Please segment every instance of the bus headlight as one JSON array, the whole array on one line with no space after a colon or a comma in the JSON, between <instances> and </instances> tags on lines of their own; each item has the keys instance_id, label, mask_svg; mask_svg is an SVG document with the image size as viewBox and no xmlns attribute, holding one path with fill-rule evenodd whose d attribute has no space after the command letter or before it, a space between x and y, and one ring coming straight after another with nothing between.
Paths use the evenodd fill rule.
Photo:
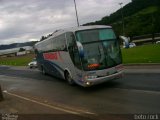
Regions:
<instances>
[{"instance_id":1,"label":"bus headlight","mask_svg":"<svg viewBox=\"0 0 160 120\"><path fill-rule=\"evenodd\" d=\"M90 85L90 82L86 82L87 85Z\"/></svg>"}]
</instances>

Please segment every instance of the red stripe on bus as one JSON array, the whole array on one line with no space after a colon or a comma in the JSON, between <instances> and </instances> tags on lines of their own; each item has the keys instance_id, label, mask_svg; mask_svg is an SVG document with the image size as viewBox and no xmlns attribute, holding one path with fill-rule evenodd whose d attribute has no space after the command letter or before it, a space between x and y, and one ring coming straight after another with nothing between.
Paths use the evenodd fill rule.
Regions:
<instances>
[{"instance_id":1,"label":"red stripe on bus","mask_svg":"<svg viewBox=\"0 0 160 120\"><path fill-rule=\"evenodd\" d=\"M58 60L58 56L56 52L52 53L43 53L43 55L44 59L49 60Z\"/></svg>"}]
</instances>

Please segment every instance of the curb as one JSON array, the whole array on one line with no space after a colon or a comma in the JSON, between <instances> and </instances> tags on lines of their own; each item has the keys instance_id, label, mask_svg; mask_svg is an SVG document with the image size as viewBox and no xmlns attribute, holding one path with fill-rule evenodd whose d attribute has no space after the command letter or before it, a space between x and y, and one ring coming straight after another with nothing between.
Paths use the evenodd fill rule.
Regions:
<instances>
[{"instance_id":1,"label":"curb","mask_svg":"<svg viewBox=\"0 0 160 120\"><path fill-rule=\"evenodd\" d=\"M3 95L1 87L1 84L0 87L0 101L4 100L3 99Z\"/></svg>"},{"instance_id":2,"label":"curb","mask_svg":"<svg viewBox=\"0 0 160 120\"><path fill-rule=\"evenodd\" d=\"M159 69L160 71L160 64L158 63L146 64L148 63L143 63L139 64L123 64L124 68L129 69L151 69L149 70L157 69L158 70Z\"/></svg>"}]
</instances>

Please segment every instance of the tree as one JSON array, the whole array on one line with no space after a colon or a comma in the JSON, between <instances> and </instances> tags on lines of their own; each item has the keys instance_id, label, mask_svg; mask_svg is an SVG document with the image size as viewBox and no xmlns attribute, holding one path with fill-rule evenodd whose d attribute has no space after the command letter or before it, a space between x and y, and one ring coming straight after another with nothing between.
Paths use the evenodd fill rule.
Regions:
<instances>
[{"instance_id":1,"label":"tree","mask_svg":"<svg viewBox=\"0 0 160 120\"><path fill-rule=\"evenodd\" d=\"M20 52L22 52L26 50L24 48L20 48L19 51Z\"/></svg>"}]
</instances>

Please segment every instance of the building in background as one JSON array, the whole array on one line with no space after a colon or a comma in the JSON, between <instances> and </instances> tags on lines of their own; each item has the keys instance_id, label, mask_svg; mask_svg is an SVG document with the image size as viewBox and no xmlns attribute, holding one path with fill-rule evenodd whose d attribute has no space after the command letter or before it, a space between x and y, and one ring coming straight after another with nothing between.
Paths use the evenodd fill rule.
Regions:
<instances>
[{"instance_id":1,"label":"building in background","mask_svg":"<svg viewBox=\"0 0 160 120\"><path fill-rule=\"evenodd\" d=\"M31 46L25 46L23 47L12 48L10 49L0 50L0 57L6 57L19 56L31 53L33 51L33 47ZM23 49L23 50L22 51L22 49Z\"/></svg>"}]
</instances>

